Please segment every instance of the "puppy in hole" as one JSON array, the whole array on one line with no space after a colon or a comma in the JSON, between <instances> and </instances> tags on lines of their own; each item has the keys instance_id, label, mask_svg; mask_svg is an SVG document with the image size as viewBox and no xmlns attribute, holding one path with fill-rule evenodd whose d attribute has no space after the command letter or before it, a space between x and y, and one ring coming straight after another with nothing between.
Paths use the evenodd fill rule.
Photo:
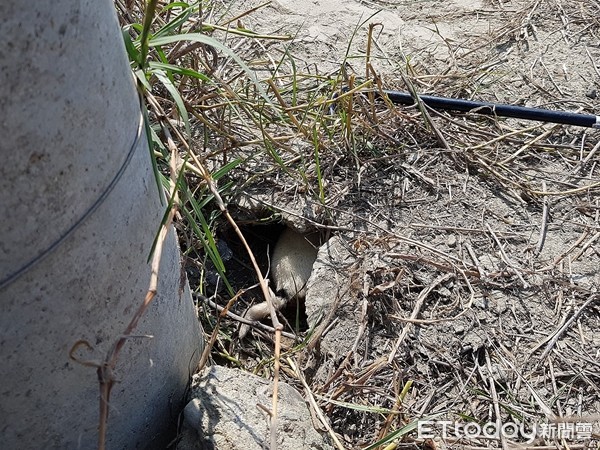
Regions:
<instances>
[{"instance_id":1,"label":"puppy in hole","mask_svg":"<svg viewBox=\"0 0 600 450\"><path fill-rule=\"evenodd\" d=\"M300 233L286 226L275 245L270 262L270 276L277 295L270 289L271 299L274 307L278 312L291 300L301 301L305 299L307 282L311 274L313 265L316 260L319 242L317 233L306 234ZM252 321L258 321L270 315L268 304L264 302L253 306L246 313L244 317ZM249 332L250 325L242 324L239 332L240 340Z\"/></svg>"}]
</instances>

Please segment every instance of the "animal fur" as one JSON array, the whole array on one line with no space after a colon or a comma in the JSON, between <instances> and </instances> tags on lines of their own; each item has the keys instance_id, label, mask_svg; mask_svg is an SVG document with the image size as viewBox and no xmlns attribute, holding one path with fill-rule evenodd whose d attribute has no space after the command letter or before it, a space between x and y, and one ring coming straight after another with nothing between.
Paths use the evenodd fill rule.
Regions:
<instances>
[{"instance_id":1,"label":"animal fur","mask_svg":"<svg viewBox=\"0 0 600 450\"><path fill-rule=\"evenodd\" d=\"M271 276L277 293L288 299L296 298L299 299L304 299L306 295L306 284L311 274L313 265L316 259L317 253L317 247L313 243L309 241L307 236L299 233L287 227L281 235L274 249L271 261Z\"/></svg>"},{"instance_id":2,"label":"animal fur","mask_svg":"<svg viewBox=\"0 0 600 450\"><path fill-rule=\"evenodd\" d=\"M316 259L318 247L313 235L312 239L308 236L297 232L287 227L278 239L271 258L271 278L277 295L272 293L271 299L276 310L283 308L288 301L292 299L303 300L306 295L306 285L311 274L313 265ZM266 317L270 314L267 302L263 302L249 308L245 316L248 320L257 321ZM240 330L240 338L244 337L249 329L249 325L241 325Z\"/></svg>"}]
</instances>

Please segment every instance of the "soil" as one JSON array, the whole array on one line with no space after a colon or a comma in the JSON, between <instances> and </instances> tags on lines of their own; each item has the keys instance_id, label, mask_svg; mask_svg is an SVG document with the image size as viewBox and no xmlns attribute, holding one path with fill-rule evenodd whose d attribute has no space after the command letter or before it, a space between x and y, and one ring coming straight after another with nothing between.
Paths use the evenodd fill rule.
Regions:
<instances>
[{"instance_id":1,"label":"soil","mask_svg":"<svg viewBox=\"0 0 600 450\"><path fill-rule=\"evenodd\" d=\"M260 218L277 211L286 223L300 229L315 228L340 240L340 250L328 262L339 269L340 289L327 292L334 311L320 336L299 352L289 350L302 366L313 394L346 448L364 448L396 430L428 417L460 423L514 422L547 427L529 445L580 448L597 445L600 434L600 272L599 130L481 116L430 112L429 123L415 107L389 108L379 105L375 122L364 120L354 127L354 141L338 141L322 149L320 163L325 201L319 199L318 176L310 142L298 137L281 150L289 170L273 168L273 162L257 158L235 173L242 188L230 195L237 219ZM407 90L402 74L418 92L571 111L600 112L600 3L596 0L454 0L356 1L278 0L238 19L238 25L264 35L294 34L294 41L263 46L248 44L248 61L293 54L296 72L322 76L323 84L339 76L351 87L354 80L374 78L365 68L369 24L374 24L370 60L382 87ZM414 430L401 434L398 448L515 448L528 442L523 436L466 437L456 430L446 436L438 426L432 442ZM227 350L265 374L263 356L245 343L232 343ZM234 17L262 4L258 1L239 1L230 5L226 17ZM576 424L580 432L557 439L558 423ZM260 300L258 291L243 297L246 304ZM357 111L369 110L365 98L356 100ZM288 373L286 381L304 388ZM249 149L239 149L237 154L252 154Z\"/></svg>"}]
</instances>

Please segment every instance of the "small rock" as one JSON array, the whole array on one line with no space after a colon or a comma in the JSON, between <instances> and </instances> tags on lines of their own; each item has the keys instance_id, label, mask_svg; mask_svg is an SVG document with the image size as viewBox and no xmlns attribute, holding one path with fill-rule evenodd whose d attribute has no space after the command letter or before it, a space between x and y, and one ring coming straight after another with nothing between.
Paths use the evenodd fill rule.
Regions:
<instances>
[{"instance_id":1,"label":"small rock","mask_svg":"<svg viewBox=\"0 0 600 450\"><path fill-rule=\"evenodd\" d=\"M267 408L271 407L272 382L240 370L217 366L213 366L201 376L195 375L193 383L191 399L184 411L184 418L188 428L183 432L177 449L194 450L209 448L235 450L262 450L269 447L270 421L267 413L256 405L260 404ZM293 388L285 383L279 382L279 402L277 434L277 448L281 450L304 449L327 450L334 448L313 427L310 413L302 396Z\"/></svg>"},{"instance_id":2,"label":"small rock","mask_svg":"<svg viewBox=\"0 0 600 450\"><path fill-rule=\"evenodd\" d=\"M321 317L331 310L336 298L335 293L339 291L341 286L349 285L349 273L334 269L337 267L344 267L346 258L350 256L346 251L344 247L343 242L339 236L334 236L319 249L316 260L313 265L311 274L307 284L306 303L306 310L309 326L313 327L317 325Z\"/></svg>"},{"instance_id":3,"label":"small rock","mask_svg":"<svg viewBox=\"0 0 600 450\"><path fill-rule=\"evenodd\" d=\"M443 287L438 288L436 292L442 297L449 298L452 294L450 290L445 287L441 286Z\"/></svg>"},{"instance_id":4,"label":"small rock","mask_svg":"<svg viewBox=\"0 0 600 450\"><path fill-rule=\"evenodd\" d=\"M464 324L460 322L455 322L453 326L455 334L462 334L465 332L466 328Z\"/></svg>"},{"instance_id":5,"label":"small rock","mask_svg":"<svg viewBox=\"0 0 600 450\"><path fill-rule=\"evenodd\" d=\"M456 247L457 243L457 239L455 235L450 235L447 239L447 246L450 248L452 248Z\"/></svg>"}]
</instances>

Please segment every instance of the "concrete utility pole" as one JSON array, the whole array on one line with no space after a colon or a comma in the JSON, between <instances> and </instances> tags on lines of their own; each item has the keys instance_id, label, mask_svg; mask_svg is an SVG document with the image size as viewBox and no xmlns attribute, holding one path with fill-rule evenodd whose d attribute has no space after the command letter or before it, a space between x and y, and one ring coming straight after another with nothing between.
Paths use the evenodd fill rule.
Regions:
<instances>
[{"instance_id":1,"label":"concrete utility pole","mask_svg":"<svg viewBox=\"0 0 600 450\"><path fill-rule=\"evenodd\" d=\"M0 434L3 448L95 448L97 440L99 391L95 370L69 360L69 351L77 340L85 339L94 348L77 352L82 359L102 360L131 318L147 292L150 276L148 256L165 207L160 203L143 128L140 133L140 109L112 0L33 2L8 1L0 2L0 157L0 360ZM178 412L188 379L202 351L200 330L182 268L175 236L172 229L163 252L158 294L135 333L154 337L128 339L114 373L119 382L112 391L107 447L111 449L156 447Z\"/></svg>"}]
</instances>

